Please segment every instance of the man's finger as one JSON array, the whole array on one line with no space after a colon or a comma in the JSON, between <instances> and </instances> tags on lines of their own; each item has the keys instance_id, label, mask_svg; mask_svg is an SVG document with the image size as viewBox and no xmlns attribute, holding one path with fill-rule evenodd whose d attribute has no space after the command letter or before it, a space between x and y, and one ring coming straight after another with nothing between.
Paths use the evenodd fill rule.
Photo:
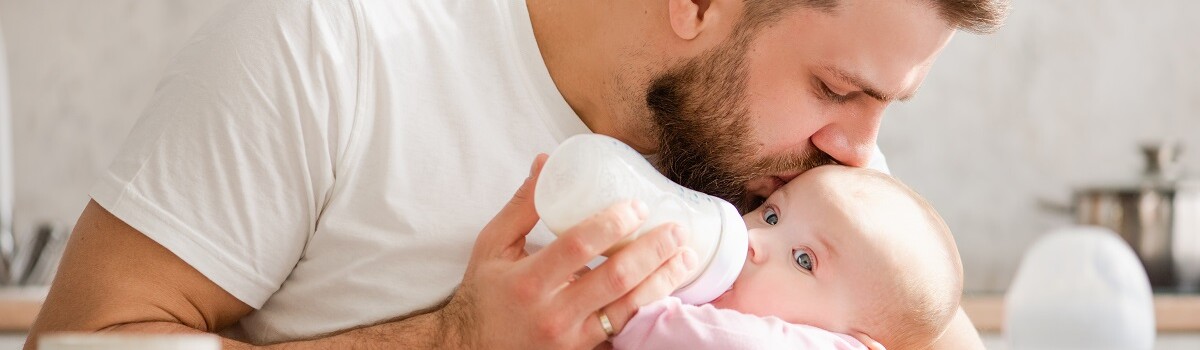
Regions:
<instances>
[{"instance_id":1,"label":"man's finger","mask_svg":"<svg viewBox=\"0 0 1200 350\"><path fill-rule=\"evenodd\" d=\"M534 205L534 192L538 177L547 157L545 154L538 154L531 166L529 175L510 200L492 220L486 225L477 238L474 248L474 254L485 254L486 256L509 255L519 254L519 249L524 247L515 247L532 229L537 222L539 218ZM517 253L513 251L514 247L518 249Z\"/></svg>"},{"instance_id":2,"label":"man's finger","mask_svg":"<svg viewBox=\"0 0 1200 350\"><path fill-rule=\"evenodd\" d=\"M569 277L568 282L574 282L580 278L582 276L591 271L591 267L585 266L577 270Z\"/></svg>"},{"instance_id":3,"label":"man's finger","mask_svg":"<svg viewBox=\"0 0 1200 350\"><path fill-rule=\"evenodd\" d=\"M543 287L552 288L568 280L571 275L617 242L625 238L639 227L646 216L646 208L638 201L621 201L590 217L567 231L526 260L530 273L537 275L537 280L545 283Z\"/></svg>"},{"instance_id":4,"label":"man's finger","mask_svg":"<svg viewBox=\"0 0 1200 350\"><path fill-rule=\"evenodd\" d=\"M596 310L623 296L647 282L654 282L656 288L648 292L661 292L660 298L676 288L666 282L682 283L683 276L668 274L662 277L675 278L669 281L648 280L647 277L659 270L671 259L680 253L687 239L687 235L679 225L667 224L656 228L631 243L595 269L582 277L564 290L564 300L570 300L570 307L581 313Z\"/></svg>"},{"instance_id":5,"label":"man's finger","mask_svg":"<svg viewBox=\"0 0 1200 350\"><path fill-rule=\"evenodd\" d=\"M622 297L600 309L606 314L615 334L620 333L636 313L640 307L670 295L688 275L687 259L692 259L690 265L695 266L695 253L688 248L673 257L647 277L644 282ZM590 333L602 338L606 336L598 320L586 320L583 326L589 329L595 329Z\"/></svg>"}]
</instances>

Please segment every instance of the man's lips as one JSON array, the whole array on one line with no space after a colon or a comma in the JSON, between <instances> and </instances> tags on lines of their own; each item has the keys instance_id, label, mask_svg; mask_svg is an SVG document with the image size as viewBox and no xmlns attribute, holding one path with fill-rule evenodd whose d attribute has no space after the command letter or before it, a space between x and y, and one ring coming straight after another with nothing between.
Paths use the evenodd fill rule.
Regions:
<instances>
[{"instance_id":1,"label":"man's lips","mask_svg":"<svg viewBox=\"0 0 1200 350\"><path fill-rule=\"evenodd\" d=\"M789 182L804 172L801 171L796 171L798 172L794 172L775 176L775 178L785 183Z\"/></svg>"},{"instance_id":2,"label":"man's lips","mask_svg":"<svg viewBox=\"0 0 1200 350\"><path fill-rule=\"evenodd\" d=\"M784 183L780 177L771 176L751 180L746 186L747 194L757 197L765 198L771 196L769 195L784 184Z\"/></svg>"},{"instance_id":3,"label":"man's lips","mask_svg":"<svg viewBox=\"0 0 1200 350\"><path fill-rule=\"evenodd\" d=\"M791 173L783 174L772 176L767 176L752 180L746 185L747 193L756 196L763 198L769 197L772 193L793 179L799 176L802 172L795 172Z\"/></svg>"}]
</instances>

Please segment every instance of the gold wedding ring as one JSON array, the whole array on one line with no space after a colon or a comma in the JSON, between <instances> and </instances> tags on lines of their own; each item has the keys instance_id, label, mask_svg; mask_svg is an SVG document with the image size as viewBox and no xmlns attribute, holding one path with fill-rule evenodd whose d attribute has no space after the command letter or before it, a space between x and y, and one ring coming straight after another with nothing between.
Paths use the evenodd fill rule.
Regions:
<instances>
[{"instance_id":1,"label":"gold wedding ring","mask_svg":"<svg viewBox=\"0 0 1200 350\"><path fill-rule=\"evenodd\" d=\"M602 309L597 311L597 315L599 319L602 328L604 332L608 337L612 337L615 333L612 325L608 316L604 313Z\"/></svg>"}]
</instances>

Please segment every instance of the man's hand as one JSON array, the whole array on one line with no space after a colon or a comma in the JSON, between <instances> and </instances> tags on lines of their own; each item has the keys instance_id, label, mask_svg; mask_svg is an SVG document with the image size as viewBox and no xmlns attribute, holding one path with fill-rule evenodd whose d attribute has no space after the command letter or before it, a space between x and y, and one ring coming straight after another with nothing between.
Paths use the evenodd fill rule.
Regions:
<instances>
[{"instance_id":1,"label":"man's hand","mask_svg":"<svg viewBox=\"0 0 1200 350\"><path fill-rule=\"evenodd\" d=\"M439 311L446 346L462 348L525 349L538 348L569 349L592 348L607 339L598 317L598 311L606 314L617 333L640 306L666 296L681 283L695 262L695 253L685 247L686 233L674 225L664 225L638 238L594 270L576 278L575 273L588 262L631 233L644 221L646 210L641 203L625 202L614 205L579 224L533 255L525 253L525 237L538 221L533 202L534 186L546 157L539 154L533 165L530 175L511 200L483 230L477 239L463 282L446 307Z\"/></svg>"}]
</instances>

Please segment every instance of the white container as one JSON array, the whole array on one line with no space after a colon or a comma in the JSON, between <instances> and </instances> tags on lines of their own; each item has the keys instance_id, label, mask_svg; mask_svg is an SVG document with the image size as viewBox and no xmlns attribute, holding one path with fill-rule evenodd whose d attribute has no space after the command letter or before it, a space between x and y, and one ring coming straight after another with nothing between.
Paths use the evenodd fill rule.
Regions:
<instances>
[{"instance_id":1,"label":"white container","mask_svg":"<svg viewBox=\"0 0 1200 350\"><path fill-rule=\"evenodd\" d=\"M614 138L596 134L582 134L567 139L552 153L542 169L536 189L535 206L542 220L551 231L559 236L585 219L618 202L633 199L639 200L647 206L647 219L635 232L604 255L609 255L639 236L665 223L673 222L687 229L689 235L688 246L697 253L698 267L673 295L690 304L702 304L712 301L730 288L740 272L746 258L748 241L745 224L737 210L727 201L679 186L662 175L636 151Z\"/></svg>"},{"instance_id":2,"label":"white container","mask_svg":"<svg viewBox=\"0 0 1200 350\"><path fill-rule=\"evenodd\" d=\"M1006 313L1004 331L1010 348L1016 350L1152 350L1155 339L1155 321L1152 292L1146 272L1131 248L1115 233L1105 228L1080 226L1058 230L1038 240L1025 254L1005 301Z\"/></svg>"}]
</instances>

